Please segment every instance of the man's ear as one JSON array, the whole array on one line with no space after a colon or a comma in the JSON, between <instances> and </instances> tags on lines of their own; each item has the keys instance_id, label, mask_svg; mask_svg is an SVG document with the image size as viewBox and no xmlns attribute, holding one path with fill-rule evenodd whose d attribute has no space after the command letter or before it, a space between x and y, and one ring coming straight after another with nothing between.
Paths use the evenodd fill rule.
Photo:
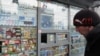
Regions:
<instances>
[{"instance_id":1,"label":"man's ear","mask_svg":"<svg viewBox=\"0 0 100 56\"><path fill-rule=\"evenodd\" d=\"M90 32L94 27L95 26L90 26L89 29Z\"/></svg>"}]
</instances>

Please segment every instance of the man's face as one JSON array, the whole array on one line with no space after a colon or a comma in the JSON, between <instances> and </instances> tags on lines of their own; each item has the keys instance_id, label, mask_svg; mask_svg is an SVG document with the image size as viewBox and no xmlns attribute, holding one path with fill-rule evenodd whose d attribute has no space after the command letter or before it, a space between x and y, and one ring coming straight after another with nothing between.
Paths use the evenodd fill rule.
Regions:
<instances>
[{"instance_id":1,"label":"man's face","mask_svg":"<svg viewBox=\"0 0 100 56\"><path fill-rule=\"evenodd\" d=\"M76 26L76 31L85 36L87 35L89 31L89 27L85 26Z\"/></svg>"}]
</instances>

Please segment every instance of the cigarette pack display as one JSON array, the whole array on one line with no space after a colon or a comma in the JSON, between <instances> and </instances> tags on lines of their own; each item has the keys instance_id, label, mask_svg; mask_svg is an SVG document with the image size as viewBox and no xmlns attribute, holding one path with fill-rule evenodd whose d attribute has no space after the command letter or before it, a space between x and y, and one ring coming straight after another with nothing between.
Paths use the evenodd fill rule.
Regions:
<instances>
[{"instance_id":1,"label":"cigarette pack display","mask_svg":"<svg viewBox=\"0 0 100 56\"><path fill-rule=\"evenodd\" d=\"M6 46L2 46L2 53L7 53L8 51Z\"/></svg>"},{"instance_id":2,"label":"cigarette pack display","mask_svg":"<svg viewBox=\"0 0 100 56\"><path fill-rule=\"evenodd\" d=\"M30 46L31 49L35 49L36 43L32 41L34 40L31 39L29 40L28 41L28 42Z\"/></svg>"},{"instance_id":3,"label":"cigarette pack display","mask_svg":"<svg viewBox=\"0 0 100 56\"><path fill-rule=\"evenodd\" d=\"M4 56L10 56L10 54L1 54Z\"/></svg>"},{"instance_id":4,"label":"cigarette pack display","mask_svg":"<svg viewBox=\"0 0 100 56\"><path fill-rule=\"evenodd\" d=\"M63 45L61 46L57 46L45 48L42 48L40 52L40 56L68 56L69 54L68 45Z\"/></svg>"},{"instance_id":5,"label":"cigarette pack display","mask_svg":"<svg viewBox=\"0 0 100 56\"><path fill-rule=\"evenodd\" d=\"M24 31L24 38L30 38L30 32L28 31Z\"/></svg>"},{"instance_id":6,"label":"cigarette pack display","mask_svg":"<svg viewBox=\"0 0 100 56\"><path fill-rule=\"evenodd\" d=\"M63 40L67 39L66 36L66 34L64 33L60 33L58 34L57 35L57 39L59 40Z\"/></svg>"},{"instance_id":7,"label":"cigarette pack display","mask_svg":"<svg viewBox=\"0 0 100 56\"><path fill-rule=\"evenodd\" d=\"M1 27L0 30L0 38L2 35L2 39L1 37L2 41L0 41L0 53L4 56L19 56L18 54L22 52L29 51L28 53L22 54L21 56L24 55L22 56L26 55L29 56L29 53L30 52L33 53L33 50L35 55L33 56L36 56L36 50L35 52L36 49L36 36L31 33L36 33L35 31L33 32L31 30L36 28L31 27L19 26L21 27L17 26L13 26L9 27L11 26L7 26L5 27ZM35 38L31 38L34 37L35 37Z\"/></svg>"},{"instance_id":8,"label":"cigarette pack display","mask_svg":"<svg viewBox=\"0 0 100 56\"><path fill-rule=\"evenodd\" d=\"M9 45L8 48L8 53L10 53L11 54L20 52L19 48L20 49L21 48L17 45L18 46L14 45Z\"/></svg>"},{"instance_id":9,"label":"cigarette pack display","mask_svg":"<svg viewBox=\"0 0 100 56\"><path fill-rule=\"evenodd\" d=\"M22 52L21 51L21 46L19 45L20 46L16 46L16 53Z\"/></svg>"},{"instance_id":10,"label":"cigarette pack display","mask_svg":"<svg viewBox=\"0 0 100 56\"><path fill-rule=\"evenodd\" d=\"M6 32L6 37L9 38L13 37L11 29L8 29Z\"/></svg>"},{"instance_id":11,"label":"cigarette pack display","mask_svg":"<svg viewBox=\"0 0 100 56\"><path fill-rule=\"evenodd\" d=\"M46 53L46 49L41 49L40 54L40 56L47 56Z\"/></svg>"},{"instance_id":12,"label":"cigarette pack display","mask_svg":"<svg viewBox=\"0 0 100 56\"><path fill-rule=\"evenodd\" d=\"M34 53L30 53L29 56L36 56L36 54Z\"/></svg>"},{"instance_id":13,"label":"cigarette pack display","mask_svg":"<svg viewBox=\"0 0 100 56\"><path fill-rule=\"evenodd\" d=\"M19 56L16 54L12 54L9 56Z\"/></svg>"},{"instance_id":14,"label":"cigarette pack display","mask_svg":"<svg viewBox=\"0 0 100 56\"><path fill-rule=\"evenodd\" d=\"M24 51L23 53L19 53L18 56L28 56Z\"/></svg>"},{"instance_id":15,"label":"cigarette pack display","mask_svg":"<svg viewBox=\"0 0 100 56\"><path fill-rule=\"evenodd\" d=\"M21 29L16 27L17 28L14 28L12 29L13 33L13 37L21 37L22 36Z\"/></svg>"},{"instance_id":16,"label":"cigarette pack display","mask_svg":"<svg viewBox=\"0 0 100 56\"><path fill-rule=\"evenodd\" d=\"M9 38L20 38L22 36L21 31L21 29L20 28L16 28L10 27L12 28L8 27L10 28L6 28L6 37Z\"/></svg>"},{"instance_id":17,"label":"cigarette pack display","mask_svg":"<svg viewBox=\"0 0 100 56\"><path fill-rule=\"evenodd\" d=\"M15 44L15 41L13 40L9 40L9 44Z\"/></svg>"},{"instance_id":18,"label":"cigarette pack display","mask_svg":"<svg viewBox=\"0 0 100 56\"><path fill-rule=\"evenodd\" d=\"M55 40L55 34L53 33L48 33L47 36L49 39L49 41L53 42L52 41L54 42Z\"/></svg>"},{"instance_id":19,"label":"cigarette pack display","mask_svg":"<svg viewBox=\"0 0 100 56\"><path fill-rule=\"evenodd\" d=\"M23 36L22 34L23 38L24 38L28 39L32 37L30 36L31 34L31 29L29 28L22 28L22 30L23 34L22 32Z\"/></svg>"},{"instance_id":20,"label":"cigarette pack display","mask_svg":"<svg viewBox=\"0 0 100 56\"><path fill-rule=\"evenodd\" d=\"M6 46L9 42L9 40L5 40L2 42L2 46Z\"/></svg>"},{"instance_id":21,"label":"cigarette pack display","mask_svg":"<svg viewBox=\"0 0 100 56\"><path fill-rule=\"evenodd\" d=\"M21 44L21 40L17 39L18 40L14 40L15 44Z\"/></svg>"},{"instance_id":22,"label":"cigarette pack display","mask_svg":"<svg viewBox=\"0 0 100 56\"><path fill-rule=\"evenodd\" d=\"M1 26L0 29L0 39L4 38L4 30Z\"/></svg>"},{"instance_id":23,"label":"cigarette pack display","mask_svg":"<svg viewBox=\"0 0 100 56\"><path fill-rule=\"evenodd\" d=\"M22 43L21 47L22 51L25 51L26 50L25 46L26 48L26 44L28 44L27 41L27 39L23 39L21 43Z\"/></svg>"},{"instance_id":24,"label":"cigarette pack display","mask_svg":"<svg viewBox=\"0 0 100 56\"><path fill-rule=\"evenodd\" d=\"M38 50L32 50L29 52L29 56L33 56L31 55L36 56L37 55L36 51Z\"/></svg>"},{"instance_id":25,"label":"cigarette pack display","mask_svg":"<svg viewBox=\"0 0 100 56\"><path fill-rule=\"evenodd\" d=\"M31 28L30 30L31 36L30 34L31 38L36 38L37 34L37 29L35 28Z\"/></svg>"}]
</instances>

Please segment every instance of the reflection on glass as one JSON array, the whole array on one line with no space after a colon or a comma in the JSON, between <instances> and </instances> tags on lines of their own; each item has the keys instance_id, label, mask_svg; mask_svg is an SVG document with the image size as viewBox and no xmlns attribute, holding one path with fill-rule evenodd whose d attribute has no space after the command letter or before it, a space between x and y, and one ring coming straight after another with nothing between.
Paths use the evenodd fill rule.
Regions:
<instances>
[{"instance_id":1,"label":"reflection on glass","mask_svg":"<svg viewBox=\"0 0 100 56\"><path fill-rule=\"evenodd\" d=\"M76 13L80 10L81 10L81 8L75 7L72 6L70 9L70 23L71 21L70 26L71 30L69 31L74 32L75 32L75 27L73 25L73 18Z\"/></svg>"},{"instance_id":2,"label":"reflection on glass","mask_svg":"<svg viewBox=\"0 0 100 56\"><path fill-rule=\"evenodd\" d=\"M29 0L31 1L26 0L22 1L24 0L2 0L0 1L1 5L0 6L3 11L5 12L16 13L17 15L18 11L18 4L23 4L25 6L32 7L33 6L37 7L37 0Z\"/></svg>"},{"instance_id":3,"label":"reflection on glass","mask_svg":"<svg viewBox=\"0 0 100 56\"><path fill-rule=\"evenodd\" d=\"M7 13L8 12L12 14L18 14L18 4L12 2L12 0L1 0L1 9L2 11Z\"/></svg>"},{"instance_id":4,"label":"reflection on glass","mask_svg":"<svg viewBox=\"0 0 100 56\"><path fill-rule=\"evenodd\" d=\"M36 7L34 7L34 3L36 6L37 2L36 4L37 0L32 0L28 1L28 0L23 1L21 0L0 0L0 25L18 25L16 26L21 25L25 25L36 26ZM30 4L30 1L32 2Z\"/></svg>"},{"instance_id":5,"label":"reflection on glass","mask_svg":"<svg viewBox=\"0 0 100 56\"><path fill-rule=\"evenodd\" d=\"M52 26L52 16L44 15L42 15L42 17L41 24L42 28L51 28Z\"/></svg>"},{"instance_id":6,"label":"reflection on glass","mask_svg":"<svg viewBox=\"0 0 100 56\"><path fill-rule=\"evenodd\" d=\"M71 20L71 25L74 25L72 24L74 15L81 9L79 9L72 8L70 9L71 13L70 12L71 16L70 15L71 19L70 22Z\"/></svg>"},{"instance_id":7,"label":"reflection on glass","mask_svg":"<svg viewBox=\"0 0 100 56\"><path fill-rule=\"evenodd\" d=\"M37 0L23 0L25 1L21 0L17 0L19 1L19 4L24 4L28 6L33 6L37 7Z\"/></svg>"}]
</instances>

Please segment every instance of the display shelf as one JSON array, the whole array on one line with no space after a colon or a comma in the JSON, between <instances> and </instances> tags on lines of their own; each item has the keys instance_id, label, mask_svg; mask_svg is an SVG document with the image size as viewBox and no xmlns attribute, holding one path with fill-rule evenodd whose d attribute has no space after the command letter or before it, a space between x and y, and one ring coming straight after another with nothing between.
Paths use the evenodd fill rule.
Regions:
<instances>
[{"instance_id":1,"label":"display shelf","mask_svg":"<svg viewBox=\"0 0 100 56\"><path fill-rule=\"evenodd\" d=\"M55 3L49 2L51 3L47 2L43 1L44 2L40 2L40 8L38 8L39 11L38 12L39 16L38 14L38 56L58 56L56 55L61 56L65 56L67 52L64 52L64 49L63 52L58 51L60 52L58 52L56 51L60 48L60 46L68 45L69 47L69 44L68 37L69 39L68 35L69 35L68 31L68 27L67 23L68 23L66 19L67 17L68 16L64 16L67 14L67 8L61 4L57 3L53 4ZM52 5L56 6L53 8L50 6ZM58 34L62 34L60 35L58 37ZM58 53L57 54L55 53L53 52L57 52ZM61 10L64 9L65 9L65 11ZM56 50L56 46L58 49ZM63 15L61 14L62 12L63 14Z\"/></svg>"},{"instance_id":2,"label":"display shelf","mask_svg":"<svg viewBox=\"0 0 100 56\"><path fill-rule=\"evenodd\" d=\"M37 49L36 45L37 46L36 40L37 42L36 31L34 27L27 27L23 26L25 27L21 26L20 27L18 26L5 26L3 27L4 26L0 27L1 31L0 29L1 42L0 40L1 44L0 46L1 46L0 50L1 48L1 52L0 53L3 55L7 55L14 56L12 55L19 56L17 55L23 52L29 51L31 53L27 53L28 56L29 54L34 52L35 54L35 56L36 56L36 51L34 50L38 50ZM27 33L24 31L27 29L27 32L30 34L26 35ZM25 37L31 37L29 38L23 38ZM25 41L27 42L24 42Z\"/></svg>"}]
</instances>

